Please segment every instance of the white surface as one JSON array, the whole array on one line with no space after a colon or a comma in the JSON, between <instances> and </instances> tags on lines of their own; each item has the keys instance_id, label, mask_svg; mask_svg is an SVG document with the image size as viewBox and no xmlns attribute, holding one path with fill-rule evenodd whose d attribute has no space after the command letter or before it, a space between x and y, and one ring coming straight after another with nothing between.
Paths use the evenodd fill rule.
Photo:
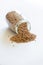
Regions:
<instances>
[{"instance_id":1,"label":"white surface","mask_svg":"<svg viewBox=\"0 0 43 65\"><path fill-rule=\"evenodd\" d=\"M43 65L43 0L0 0L0 65ZM23 44L17 44L15 43L11 44L10 40L9 42L8 34L10 38L11 34L12 36L13 34L8 28L8 26L5 19L5 16L8 11L13 11L11 10L16 10L22 14L24 15L22 16L28 17L26 18L30 21L31 25L31 32L35 33L37 36L36 41L30 42Z\"/></svg>"}]
</instances>

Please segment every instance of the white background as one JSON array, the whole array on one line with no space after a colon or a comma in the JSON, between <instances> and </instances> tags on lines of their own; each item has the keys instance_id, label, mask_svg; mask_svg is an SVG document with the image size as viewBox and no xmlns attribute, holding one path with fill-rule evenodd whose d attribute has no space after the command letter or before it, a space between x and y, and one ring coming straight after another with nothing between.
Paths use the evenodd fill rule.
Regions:
<instances>
[{"instance_id":1,"label":"white background","mask_svg":"<svg viewBox=\"0 0 43 65\"><path fill-rule=\"evenodd\" d=\"M43 65L43 0L0 0L0 65ZM29 20L31 24L31 32L37 35L37 37L35 41L26 43L24 44L19 44L15 43L11 44L11 42L9 40L8 35L9 37L15 34L8 29L8 25L7 25L5 16L7 12L15 10L21 14Z\"/></svg>"}]
</instances>

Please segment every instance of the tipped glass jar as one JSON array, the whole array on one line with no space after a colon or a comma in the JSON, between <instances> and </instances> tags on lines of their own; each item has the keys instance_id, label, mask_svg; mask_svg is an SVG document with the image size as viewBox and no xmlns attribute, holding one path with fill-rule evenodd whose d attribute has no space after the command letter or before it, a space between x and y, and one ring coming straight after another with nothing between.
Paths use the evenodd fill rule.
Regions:
<instances>
[{"instance_id":1,"label":"tipped glass jar","mask_svg":"<svg viewBox=\"0 0 43 65\"><path fill-rule=\"evenodd\" d=\"M7 22L9 26L10 29L18 34L18 29L21 24L26 23L28 31L29 29L30 31L31 27L30 22L25 19L19 14L15 11L11 11L13 12L8 12L6 16L7 20ZM25 28L24 26L24 28L23 31ZM23 27L22 26L22 28L23 28Z\"/></svg>"}]
</instances>

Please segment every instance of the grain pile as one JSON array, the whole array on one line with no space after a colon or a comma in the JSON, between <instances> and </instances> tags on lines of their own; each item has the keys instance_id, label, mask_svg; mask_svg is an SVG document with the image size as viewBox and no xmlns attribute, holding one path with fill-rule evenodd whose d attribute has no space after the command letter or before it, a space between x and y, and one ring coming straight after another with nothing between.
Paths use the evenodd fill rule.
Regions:
<instances>
[{"instance_id":1,"label":"grain pile","mask_svg":"<svg viewBox=\"0 0 43 65\"><path fill-rule=\"evenodd\" d=\"M10 40L18 43L21 43L21 42L29 42L29 41L32 41L35 40L36 37L36 35L34 35L34 34L30 33L30 31L28 30L28 28L27 28L27 23L25 22L20 24L18 27L18 29L17 29L18 33L12 37L10 38ZM6 16L6 17L9 20L10 23L15 24L14 26L16 25L17 22L19 22L19 20L23 19L23 17L21 15L18 15L14 10L13 12L9 12ZM13 28L14 28L14 27ZM13 30L14 30L14 29Z\"/></svg>"}]
</instances>

